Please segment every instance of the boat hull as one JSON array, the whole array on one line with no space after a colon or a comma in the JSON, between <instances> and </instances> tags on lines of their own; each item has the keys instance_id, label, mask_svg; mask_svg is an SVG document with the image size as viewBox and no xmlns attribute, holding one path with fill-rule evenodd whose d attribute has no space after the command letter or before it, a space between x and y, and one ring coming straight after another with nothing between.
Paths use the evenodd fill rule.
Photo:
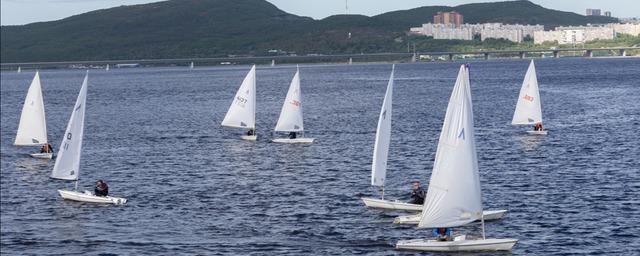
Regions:
<instances>
[{"instance_id":1,"label":"boat hull","mask_svg":"<svg viewBox=\"0 0 640 256\"><path fill-rule=\"evenodd\" d=\"M53 155L53 153L34 153L29 155L32 156L30 157L41 159L52 159Z\"/></svg>"},{"instance_id":2,"label":"boat hull","mask_svg":"<svg viewBox=\"0 0 640 256\"><path fill-rule=\"evenodd\" d=\"M402 240L397 242L396 249L407 250L429 251L440 252L461 252L484 251L509 251L517 243L518 239L491 239L469 240L447 241L440 241L424 239L415 239L413 240Z\"/></svg>"},{"instance_id":3,"label":"boat hull","mask_svg":"<svg viewBox=\"0 0 640 256\"><path fill-rule=\"evenodd\" d=\"M243 140L252 141L256 141L257 139L257 135L245 135L241 136L242 141Z\"/></svg>"},{"instance_id":4,"label":"boat hull","mask_svg":"<svg viewBox=\"0 0 640 256\"><path fill-rule=\"evenodd\" d=\"M312 143L314 142L314 138L298 138L294 139L284 138L276 138L278 139L273 139L272 142L277 143L295 144L306 143Z\"/></svg>"},{"instance_id":5,"label":"boat hull","mask_svg":"<svg viewBox=\"0 0 640 256\"><path fill-rule=\"evenodd\" d=\"M106 197L96 196L87 191L83 193L75 191L59 190L58 191L61 197L66 200L70 200L75 201L92 203L109 204L116 204L114 205L125 204L127 201L127 199L123 198L107 196Z\"/></svg>"},{"instance_id":6,"label":"boat hull","mask_svg":"<svg viewBox=\"0 0 640 256\"><path fill-rule=\"evenodd\" d=\"M420 222L421 216L421 214L413 214L415 215L399 216L395 218L393 223L395 224L410 225L416 225ZM498 220L503 218L507 211L508 210L484 210L483 213L484 217L483 215L485 221L489 221Z\"/></svg>"},{"instance_id":7,"label":"boat hull","mask_svg":"<svg viewBox=\"0 0 640 256\"><path fill-rule=\"evenodd\" d=\"M403 202L399 201L392 201L379 199L369 198L361 198L366 206L370 208L386 209L391 210L395 210L414 211L418 212L422 211L423 205L413 204Z\"/></svg>"},{"instance_id":8,"label":"boat hull","mask_svg":"<svg viewBox=\"0 0 640 256\"><path fill-rule=\"evenodd\" d=\"M549 133L545 130L541 131L530 131L532 130L526 132L529 134L534 135L546 135Z\"/></svg>"}]
</instances>

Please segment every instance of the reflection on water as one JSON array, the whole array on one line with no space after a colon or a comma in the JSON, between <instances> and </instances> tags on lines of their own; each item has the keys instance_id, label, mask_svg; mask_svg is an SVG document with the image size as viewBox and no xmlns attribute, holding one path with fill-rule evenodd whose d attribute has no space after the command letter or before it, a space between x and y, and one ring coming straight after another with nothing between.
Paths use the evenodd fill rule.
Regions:
<instances>
[{"instance_id":1,"label":"reflection on water","mask_svg":"<svg viewBox=\"0 0 640 256\"><path fill-rule=\"evenodd\" d=\"M529 134L524 131L522 131L523 134L513 136L514 141L517 141L519 146L525 151L532 151L536 150L545 139L545 138L550 135L533 135Z\"/></svg>"}]
</instances>

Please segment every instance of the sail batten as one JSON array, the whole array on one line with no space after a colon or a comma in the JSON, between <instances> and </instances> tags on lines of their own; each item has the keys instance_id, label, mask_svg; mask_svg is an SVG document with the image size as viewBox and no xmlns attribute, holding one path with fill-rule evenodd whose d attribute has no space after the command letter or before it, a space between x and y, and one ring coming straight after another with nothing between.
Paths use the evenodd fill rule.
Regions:
<instances>
[{"instance_id":1,"label":"sail batten","mask_svg":"<svg viewBox=\"0 0 640 256\"><path fill-rule=\"evenodd\" d=\"M521 90L520 90L516 107L512 121L512 125L528 125L542 122L542 117L541 102L534 62L532 59L529 66L522 85Z\"/></svg>"},{"instance_id":2,"label":"sail batten","mask_svg":"<svg viewBox=\"0 0 640 256\"><path fill-rule=\"evenodd\" d=\"M429 186L419 226L420 228L451 227L461 226L481 218L482 214L482 203L476 151L473 118L473 112L468 73L468 69L462 64L449 102L439 140Z\"/></svg>"},{"instance_id":3,"label":"sail batten","mask_svg":"<svg viewBox=\"0 0 640 256\"><path fill-rule=\"evenodd\" d=\"M374 147L372 166L371 185L376 186L384 186L386 178L386 173L391 131L392 109L392 102L394 79L394 75L395 65L393 65L382 106L379 116Z\"/></svg>"},{"instance_id":4,"label":"sail batten","mask_svg":"<svg viewBox=\"0 0 640 256\"><path fill-rule=\"evenodd\" d=\"M234 98L232 103L221 124L222 126L229 127L238 128L255 129L256 82L256 68L254 64L251 69L244 79Z\"/></svg>"},{"instance_id":5,"label":"sail batten","mask_svg":"<svg viewBox=\"0 0 640 256\"><path fill-rule=\"evenodd\" d=\"M84 122L86 103L86 98L88 82L88 73L84 79L65 132L63 139L59 148L54 167L51 176L53 178L67 180L77 180L79 177L79 169L84 129Z\"/></svg>"},{"instance_id":6,"label":"sail batten","mask_svg":"<svg viewBox=\"0 0 640 256\"><path fill-rule=\"evenodd\" d=\"M43 98L39 73L37 71L30 85L22 110L14 145L21 146L36 146L48 143L46 123Z\"/></svg>"},{"instance_id":7,"label":"sail batten","mask_svg":"<svg viewBox=\"0 0 640 256\"><path fill-rule=\"evenodd\" d=\"M291 82L289 89L282 107L280 115L275 128L275 131L282 132L300 132L304 130L303 121L303 109L301 93L300 82L299 70L297 70Z\"/></svg>"}]
</instances>

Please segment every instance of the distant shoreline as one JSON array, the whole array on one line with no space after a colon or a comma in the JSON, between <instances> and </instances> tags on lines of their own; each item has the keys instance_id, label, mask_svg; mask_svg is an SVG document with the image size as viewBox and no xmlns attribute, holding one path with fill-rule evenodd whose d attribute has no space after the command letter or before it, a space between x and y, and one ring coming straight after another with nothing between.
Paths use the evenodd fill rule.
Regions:
<instances>
[{"instance_id":1,"label":"distant shoreline","mask_svg":"<svg viewBox=\"0 0 640 256\"><path fill-rule=\"evenodd\" d=\"M124 68L165 66L188 67L192 62L197 66L216 66L253 64L264 65L323 63L345 64L399 62L439 62L462 61L477 61L497 59L562 58L572 57L577 58L636 58L640 56L617 56L613 55L599 56L592 53L597 52L606 52L617 51L621 54L625 51L637 51L640 47L623 47L619 48L537 49L502 50L492 51L458 52L387 53L369 54L314 55L296 56L255 56L241 57L197 58L152 59L130 60L71 61L49 62L0 63L2 72L21 69L46 69L65 68L88 69L102 69L109 65L111 69Z\"/></svg>"}]
</instances>

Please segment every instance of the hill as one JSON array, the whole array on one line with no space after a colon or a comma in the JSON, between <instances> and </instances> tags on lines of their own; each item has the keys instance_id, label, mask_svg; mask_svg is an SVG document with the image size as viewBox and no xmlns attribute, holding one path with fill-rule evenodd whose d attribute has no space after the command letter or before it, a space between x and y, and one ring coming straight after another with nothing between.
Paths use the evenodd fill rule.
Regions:
<instances>
[{"instance_id":1,"label":"hill","mask_svg":"<svg viewBox=\"0 0 640 256\"><path fill-rule=\"evenodd\" d=\"M409 10L391 12L371 17L359 15L338 15L316 20L287 13L264 0L171 0L149 4L126 6L94 11L56 21L35 23L19 26L1 26L0 31L1 48L0 53L2 63L13 62L95 60L214 57L231 54L248 55L265 55L269 49L279 49L300 54L315 53L323 54L398 51L406 50L407 28L431 21L431 17L439 11L457 10L465 16L465 21L470 23L495 22L530 24L541 24L549 26L612 22L616 19L604 17L590 17L547 9L526 1L518 1L461 5L454 7L440 6L422 7Z\"/></svg>"}]
</instances>

